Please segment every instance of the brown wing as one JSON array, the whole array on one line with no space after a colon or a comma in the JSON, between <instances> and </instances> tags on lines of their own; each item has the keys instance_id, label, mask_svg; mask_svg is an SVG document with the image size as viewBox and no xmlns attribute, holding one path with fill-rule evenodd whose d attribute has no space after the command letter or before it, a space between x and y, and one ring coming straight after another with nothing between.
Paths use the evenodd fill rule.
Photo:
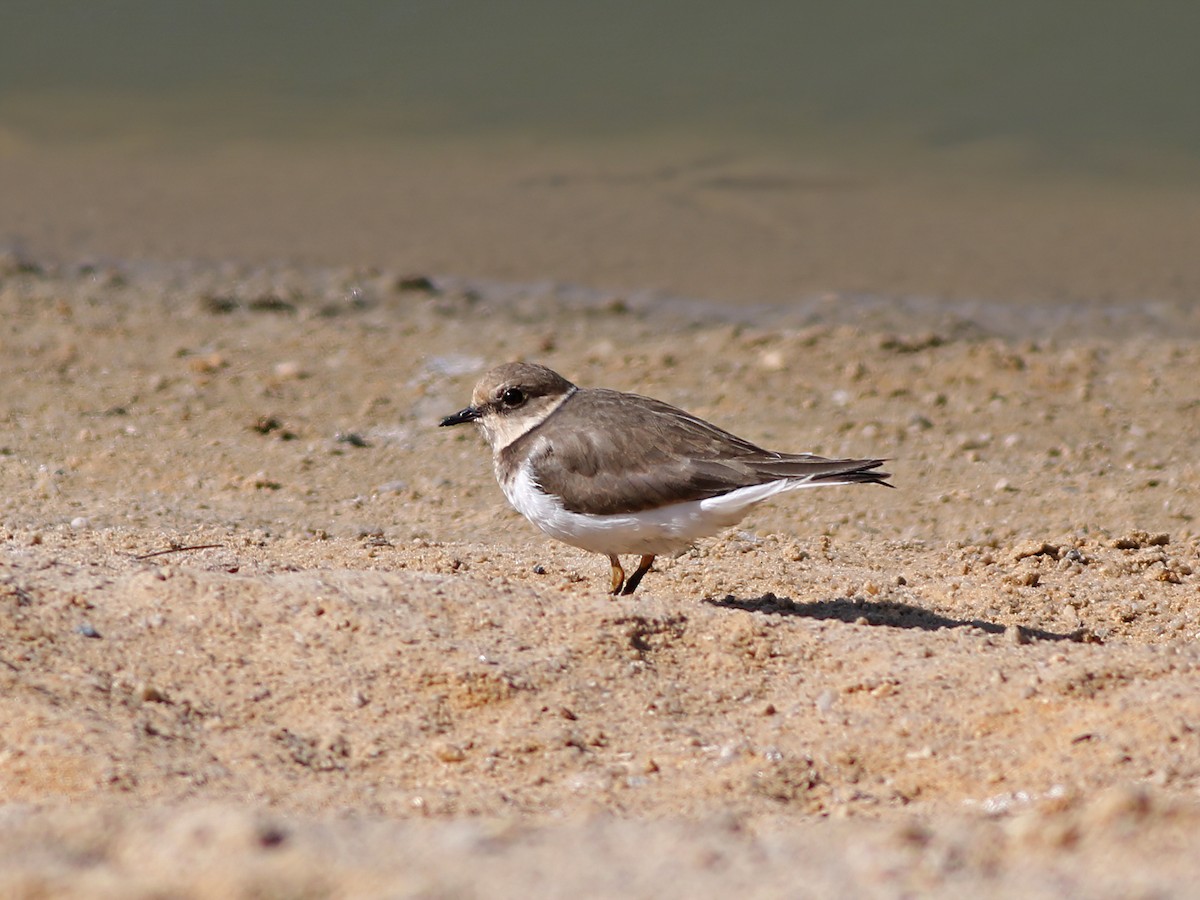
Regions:
<instances>
[{"instance_id":1,"label":"brown wing","mask_svg":"<svg viewBox=\"0 0 1200 900\"><path fill-rule=\"evenodd\" d=\"M577 391L540 426L527 433L504 453L534 452L535 475L543 490L572 499L566 504L569 511L596 514L631 513L671 503L705 499L750 485L784 479L800 479L826 483L881 482L887 474L867 471L880 465L882 460L830 460L808 454L782 454L768 451L659 400L600 389ZM542 429L553 421L552 438Z\"/></svg>"}]
</instances>

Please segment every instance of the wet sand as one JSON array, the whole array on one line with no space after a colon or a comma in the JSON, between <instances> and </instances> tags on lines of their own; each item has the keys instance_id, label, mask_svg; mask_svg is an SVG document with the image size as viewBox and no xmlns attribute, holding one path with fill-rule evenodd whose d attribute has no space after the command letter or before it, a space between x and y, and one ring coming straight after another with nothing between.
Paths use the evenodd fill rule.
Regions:
<instances>
[{"instance_id":1,"label":"wet sand","mask_svg":"<svg viewBox=\"0 0 1200 900\"><path fill-rule=\"evenodd\" d=\"M367 144L192 143L166 146L150 138L106 145L31 144L0 132L0 246L13 246L38 259L74 263L148 259L389 269L519 284L553 282L624 295L645 293L728 305L793 304L824 297L922 300L1014 312L1003 331L1020 330L1025 313L1053 307L1083 327L1109 307L1148 307L1164 333L1200 335L1194 300L1200 293L1200 256L1193 251L1200 225L1200 184L1164 176L1162 182L1077 177L1062 171L1008 175L1001 148L944 153L932 162L881 161L879 152L790 154L752 143L665 136L653 141L570 143L524 138Z\"/></svg>"},{"instance_id":2,"label":"wet sand","mask_svg":"<svg viewBox=\"0 0 1200 900\"><path fill-rule=\"evenodd\" d=\"M696 246L656 271L629 251L650 218L564 268L548 256L456 265L429 202L430 243L374 206L337 242L327 221L317 250L301 228L234 245L264 223L251 203L224 230L148 199L140 221L135 198L70 238L64 219L22 206L26 251L6 254L0 274L0 676L0 892L7 896L279 896L776 895L1183 895L1200 879L1200 573L1197 345L1189 330L1190 256L1173 255L1182 287L1159 323L1143 317L1136 328L997 328L965 307L795 306L755 325L724 314L785 287L786 266L738 278ZM468 430L438 430L438 417L461 407L485 366L516 357L545 362L579 383L633 390L676 403L766 446L836 455L888 455L898 490L846 487L779 498L724 535L656 565L634 598L609 599L605 560L547 541L504 504L482 442ZM962 268L942 282L946 295L1021 297L1020 277L1044 291L1059 276L1092 312L1104 304L1065 251L1044 265ZM852 279L849 256L803 283L886 296L894 244ZM1126 311L1158 269L1107 259L1094 275ZM463 252L518 253L529 239L471 235L459 209ZM724 311L660 303L655 290L729 301ZM439 249L362 262L390 228L396 247ZM895 271L896 293L934 290ZM297 263L263 264L295 241Z\"/></svg>"}]
</instances>

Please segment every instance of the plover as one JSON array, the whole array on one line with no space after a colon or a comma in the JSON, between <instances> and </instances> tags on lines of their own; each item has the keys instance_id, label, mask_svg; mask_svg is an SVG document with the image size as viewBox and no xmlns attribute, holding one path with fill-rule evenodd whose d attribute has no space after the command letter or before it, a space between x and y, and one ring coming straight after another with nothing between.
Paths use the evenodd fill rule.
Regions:
<instances>
[{"instance_id":1,"label":"plover","mask_svg":"<svg viewBox=\"0 0 1200 900\"><path fill-rule=\"evenodd\" d=\"M811 454L771 452L669 404L648 397L606 389L580 388L549 368L536 364L517 362L497 366L484 374L473 390L471 405L441 420L441 427L475 422L490 446L496 478L511 506L549 536L588 551L606 555L611 563L611 594L633 594L657 555L679 551L740 521L753 507L780 492L827 485L879 484L891 487L888 473L877 471L885 459L829 459ZM639 566L627 580L619 559L620 554L640 554Z\"/></svg>"}]
</instances>

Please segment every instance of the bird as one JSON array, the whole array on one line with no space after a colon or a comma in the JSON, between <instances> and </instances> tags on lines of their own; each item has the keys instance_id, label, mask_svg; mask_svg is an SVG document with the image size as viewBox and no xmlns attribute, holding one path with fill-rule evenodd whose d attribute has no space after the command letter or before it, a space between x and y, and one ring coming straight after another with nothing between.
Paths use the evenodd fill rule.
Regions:
<instances>
[{"instance_id":1,"label":"bird","mask_svg":"<svg viewBox=\"0 0 1200 900\"><path fill-rule=\"evenodd\" d=\"M612 595L630 595L636 590L657 556L682 550L739 522L752 508L781 492L828 485L877 484L892 487L890 473L878 471L887 459L829 459L809 453L786 453L766 450L678 407L649 397L609 389L579 387L550 368L531 362L509 362L490 369L477 381L468 406L440 420L441 428L473 422L492 450L494 474L510 505L551 538L609 558ZM638 566L627 578L619 556L639 554Z\"/></svg>"}]
</instances>

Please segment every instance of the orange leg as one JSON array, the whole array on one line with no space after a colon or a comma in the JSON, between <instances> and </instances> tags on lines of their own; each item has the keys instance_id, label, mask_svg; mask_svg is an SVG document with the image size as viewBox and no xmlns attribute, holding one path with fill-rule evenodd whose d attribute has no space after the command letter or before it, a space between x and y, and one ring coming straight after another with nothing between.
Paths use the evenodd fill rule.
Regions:
<instances>
[{"instance_id":1,"label":"orange leg","mask_svg":"<svg viewBox=\"0 0 1200 900\"><path fill-rule=\"evenodd\" d=\"M643 555L636 571L630 576L621 593L625 595L630 595L636 590L643 577L650 569L655 559L655 555Z\"/></svg>"},{"instance_id":2,"label":"orange leg","mask_svg":"<svg viewBox=\"0 0 1200 900\"><path fill-rule=\"evenodd\" d=\"M612 585L611 592L613 596L621 594L622 586L625 580L625 574L623 569L617 556L613 554L609 554L609 559L611 566L611 573Z\"/></svg>"}]
</instances>

